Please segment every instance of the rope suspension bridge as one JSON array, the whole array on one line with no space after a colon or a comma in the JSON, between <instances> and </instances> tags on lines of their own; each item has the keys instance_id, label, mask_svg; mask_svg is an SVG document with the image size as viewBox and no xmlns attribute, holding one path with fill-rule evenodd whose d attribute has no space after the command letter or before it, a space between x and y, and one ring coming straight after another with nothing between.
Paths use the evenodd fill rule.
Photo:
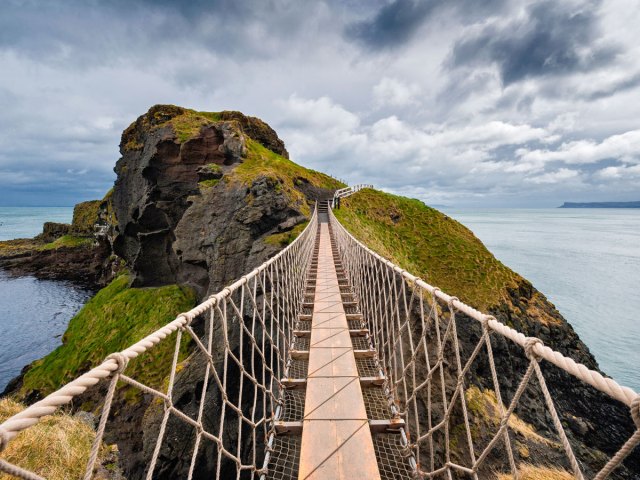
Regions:
<instances>
[{"instance_id":1,"label":"rope suspension bridge","mask_svg":"<svg viewBox=\"0 0 640 480\"><path fill-rule=\"evenodd\" d=\"M526 336L419 279L374 252L354 238L337 220L327 202L318 203L308 226L292 244L248 274L126 350L109 355L104 362L0 425L0 452L21 432L88 390L108 385L84 479L92 479L118 385L127 385L159 400L163 409L154 449L147 461L146 479L158 477L163 445L176 422L192 428L192 445L187 449L188 479L192 478L206 441L213 445L214 478L305 479L488 478L480 473L493 452L499 451L504 459L503 472L520 479L510 421L517 406L526 401L523 392L535 381L554 426L567 468L576 479L587 478L564 429L540 364L541 359L629 407L633 434L606 460L594 479L606 479L640 442L640 398L637 393L547 347L539 339ZM482 356L488 365L486 382L493 385L499 416L496 429L481 446L473 437L472 413L467 400L470 366ZM193 390L199 400L197 412L182 411L173 393L179 373L179 351L185 337L191 340L197 353L206 359L200 391ZM127 375L127 363L161 342L173 342L175 348L164 389L153 388ZM492 338L498 336L518 347L527 366L509 400L502 393L492 347ZM459 334L474 323L481 332L473 350L462 358ZM0 458L0 471L27 480L42 478ZM457 448L465 454L455 454L452 443L454 424L464 440ZM337 192L341 198L357 191L358 187Z\"/></svg>"}]
</instances>

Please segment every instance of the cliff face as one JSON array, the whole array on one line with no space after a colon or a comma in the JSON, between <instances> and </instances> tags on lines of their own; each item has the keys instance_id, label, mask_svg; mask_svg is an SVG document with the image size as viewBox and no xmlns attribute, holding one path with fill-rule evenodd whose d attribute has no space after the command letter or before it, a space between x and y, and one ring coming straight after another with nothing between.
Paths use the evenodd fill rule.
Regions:
<instances>
[{"instance_id":1,"label":"cliff face","mask_svg":"<svg viewBox=\"0 0 640 480\"><path fill-rule=\"evenodd\" d=\"M287 154L283 143L269 126L260 120L235 112L205 114L171 106L154 106L123 133L121 145L122 158L117 162L115 170L118 176L114 187L113 200L118 226L114 247L116 253L126 260L134 275L133 286L156 286L174 283L189 284L202 296L212 288L217 289L274 253L277 248L263 241L267 235L290 229L305 219L310 209L306 202L315 198L302 196L292 198L282 186L291 179L262 174L241 178L236 174L236 167L244 162L256 162L265 149L282 156Z\"/></svg>"},{"instance_id":2,"label":"cliff face","mask_svg":"<svg viewBox=\"0 0 640 480\"><path fill-rule=\"evenodd\" d=\"M330 197L335 189L343 186L330 177L303 168L289 161L283 143L269 126L260 120L236 112L202 113L171 106L160 105L151 108L124 132L121 144L122 157L116 164L117 179L113 191L113 207L118 220L114 243L114 251L125 260L131 274L133 287L147 287L174 284L187 285L195 290L199 299L215 292L257 266L282 248L280 240L309 218L311 206L316 199ZM139 478L144 472L145 462L154 447L163 410L144 397L134 406L121 399L116 402L121 412L107 433L107 441L118 443L121 453L121 465L129 478ZM182 449L193 433L191 427L172 417L169 430L173 433L165 440L156 474L157 478L182 478L189 464L183 462ZM197 412L199 397L193 394L194 383L201 381L208 360L196 350L188 359L188 366L176 378L174 395L183 412ZM205 461L197 465L195 477L206 476L212 465ZM216 405L213 401L210 414L215 418ZM211 396L215 396L216 385L210 385Z\"/></svg>"}]
</instances>

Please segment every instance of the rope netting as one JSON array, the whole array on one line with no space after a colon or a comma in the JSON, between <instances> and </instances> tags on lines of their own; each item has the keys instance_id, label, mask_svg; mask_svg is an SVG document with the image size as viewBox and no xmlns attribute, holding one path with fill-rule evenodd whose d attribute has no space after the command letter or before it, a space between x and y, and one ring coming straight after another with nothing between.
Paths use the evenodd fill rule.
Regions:
<instances>
[{"instance_id":1,"label":"rope netting","mask_svg":"<svg viewBox=\"0 0 640 480\"><path fill-rule=\"evenodd\" d=\"M540 339L526 336L419 279L374 252L353 237L330 212L330 222L338 252L359 302L362 314L376 346L376 362L385 377L385 389L394 397L396 417L405 421L405 434L396 438L403 441L415 478L483 478L494 477L500 470L519 479L522 456L515 451L523 445L515 445L525 427L516 422L516 410L519 405L526 410L532 398L537 397L555 431L546 433L555 437L555 443L535 436L544 444L554 445L563 467L579 480L589 475L598 480L606 478L615 470L640 442L640 397L633 391L544 345ZM610 457L593 460L589 466L577 457L545 378L551 368L556 367L629 407L628 419L630 435ZM522 367L515 378L514 370L505 373L511 377L507 393L493 353L498 336L514 350ZM492 424L478 422L478 405L470 405L474 398L471 394L490 390L497 420ZM483 376L484 390L475 386L479 375ZM519 363L516 358L507 358L506 363ZM622 478L638 478L632 473ZM541 365L541 359L553 365ZM603 425L607 425L607 418L602 418Z\"/></svg>"},{"instance_id":2,"label":"rope netting","mask_svg":"<svg viewBox=\"0 0 640 480\"><path fill-rule=\"evenodd\" d=\"M178 426L176 422L191 429L192 446L184 470L188 479L192 478L205 444L209 442L206 460L217 478L257 478L266 473L274 442L275 425L281 414L285 388L281 380L288 377L291 360L289 353L295 347L293 332L304 298L306 278L316 239L317 215L314 211L311 221L303 232L284 250L251 272L194 308L125 350L108 356L104 362L0 425L0 452L22 431L34 425L91 388L98 390L100 384L108 383L94 442L86 467L85 480L93 477L108 421L113 414L112 404L118 387L127 386L159 400L163 406L155 447L147 460L146 479L155 478L163 445ZM127 375L128 362L149 350L161 342L173 342L175 346L171 364L167 366L166 388L154 388ZM176 384L191 366L188 360L181 366L180 353L185 337L190 339L196 354L205 360L201 375L188 386L199 399L198 407L189 411L178 407L174 393ZM37 474L0 459L0 471L25 479L42 479ZM182 444L181 451L189 450Z\"/></svg>"}]
</instances>

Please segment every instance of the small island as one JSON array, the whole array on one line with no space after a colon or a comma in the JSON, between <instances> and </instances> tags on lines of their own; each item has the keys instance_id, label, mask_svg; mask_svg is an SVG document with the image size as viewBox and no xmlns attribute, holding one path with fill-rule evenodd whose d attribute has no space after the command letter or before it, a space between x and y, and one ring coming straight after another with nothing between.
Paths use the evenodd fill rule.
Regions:
<instances>
[{"instance_id":1,"label":"small island","mask_svg":"<svg viewBox=\"0 0 640 480\"><path fill-rule=\"evenodd\" d=\"M632 201L628 202L565 202L558 208L640 208L640 201Z\"/></svg>"}]
</instances>

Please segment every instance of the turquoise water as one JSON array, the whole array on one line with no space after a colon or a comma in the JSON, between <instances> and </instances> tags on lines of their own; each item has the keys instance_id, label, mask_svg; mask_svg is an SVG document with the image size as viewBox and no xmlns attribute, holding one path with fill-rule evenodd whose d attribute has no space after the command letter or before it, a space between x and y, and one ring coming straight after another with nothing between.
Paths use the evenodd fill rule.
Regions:
<instances>
[{"instance_id":1,"label":"turquoise water","mask_svg":"<svg viewBox=\"0 0 640 480\"><path fill-rule=\"evenodd\" d=\"M18 238L30 238L42 232L43 223L47 221L63 223L71 223L73 212L73 207L0 207L0 241Z\"/></svg>"},{"instance_id":2,"label":"turquoise water","mask_svg":"<svg viewBox=\"0 0 640 480\"><path fill-rule=\"evenodd\" d=\"M69 321L88 299L91 295L90 291L67 282L40 280L33 277L11 278L0 270L0 393L12 378L18 375L23 367L47 354L61 344L61 337L65 330ZM0 240L31 237L42 232L42 224L46 221L69 223L72 217L72 207L49 208L43 207L22 207L18 208L0 207Z\"/></svg>"},{"instance_id":3,"label":"turquoise water","mask_svg":"<svg viewBox=\"0 0 640 480\"><path fill-rule=\"evenodd\" d=\"M535 287L544 293L574 328L595 356L602 370L624 385L640 391L640 374L636 368L640 360L640 210L604 209L547 209L541 210L521 209L469 210L443 208L442 211L470 228L499 260L531 281Z\"/></svg>"}]
</instances>

